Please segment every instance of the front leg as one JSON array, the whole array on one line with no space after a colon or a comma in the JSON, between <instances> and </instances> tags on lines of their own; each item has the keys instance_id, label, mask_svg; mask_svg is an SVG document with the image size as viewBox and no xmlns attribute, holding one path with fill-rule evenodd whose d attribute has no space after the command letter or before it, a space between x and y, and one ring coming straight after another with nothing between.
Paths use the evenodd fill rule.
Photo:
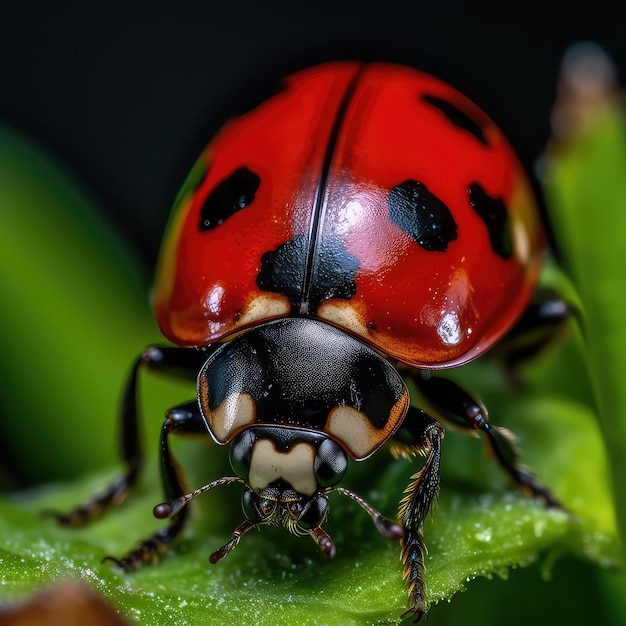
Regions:
<instances>
[{"instance_id":1,"label":"front leg","mask_svg":"<svg viewBox=\"0 0 626 626\"><path fill-rule=\"evenodd\" d=\"M411 482L405 491L405 496L401 502L399 515L404 531L402 542L402 560L404 567L403 578L408 586L409 608L402 616L414 615L419 622L425 611L424 598L425 587L423 578L424 562L427 551L421 532L421 527L438 494L441 451L441 440L443 436L443 429L439 423L422 410L411 407L398 434L402 438L401 445L404 451L425 456L426 460L421 470L411 477ZM407 435L411 440L406 440Z\"/></svg>"},{"instance_id":2,"label":"front leg","mask_svg":"<svg viewBox=\"0 0 626 626\"><path fill-rule=\"evenodd\" d=\"M165 500L174 501L185 495L184 479L170 450L170 434L195 435L208 433L197 403L194 401L169 410L161 430L160 449L161 478ZM164 505L160 505L154 508L154 516L160 518L169 517L171 523L140 542L138 547L130 551L119 559L112 557L106 557L128 572L136 570L148 563L155 564L171 542L180 534L189 519L189 507L182 506L172 515L170 509L163 509Z\"/></svg>"},{"instance_id":3,"label":"front leg","mask_svg":"<svg viewBox=\"0 0 626 626\"><path fill-rule=\"evenodd\" d=\"M45 514L54 518L62 525L72 527L80 527L103 514L107 510L117 507L125 500L133 486L137 483L144 465L144 456L141 442L139 397L139 370L144 369L195 382L200 368L207 358L207 352L187 348L151 346L135 361L129 374L123 394L120 415L120 453L127 469L123 475L94 496L87 502L66 513L55 511L44 511Z\"/></svg>"}]
</instances>

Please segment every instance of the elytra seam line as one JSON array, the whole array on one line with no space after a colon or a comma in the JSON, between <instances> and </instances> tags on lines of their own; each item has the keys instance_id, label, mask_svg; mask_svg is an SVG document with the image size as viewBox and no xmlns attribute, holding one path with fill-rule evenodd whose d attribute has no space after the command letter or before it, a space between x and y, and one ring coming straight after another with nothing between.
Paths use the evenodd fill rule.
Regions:
<instances>
[{"instance_id":1,"label":"elytra seam line","mask_svg":"<svg viewBox=\"0 0 626 626\"><path fill-rule=\"evenodd\" d=\"M300 314L309 314L309 294L311 286L313 268L315 260L315 252L318 245L319 226L326 202L327 182L339 135L347 110L366 65L362 63L356 70L347 87L337 110L327 145L314 201L311 225L309 233L309 246L303 282L302 295L300 306Z\"/></svg>"}]
</instances>

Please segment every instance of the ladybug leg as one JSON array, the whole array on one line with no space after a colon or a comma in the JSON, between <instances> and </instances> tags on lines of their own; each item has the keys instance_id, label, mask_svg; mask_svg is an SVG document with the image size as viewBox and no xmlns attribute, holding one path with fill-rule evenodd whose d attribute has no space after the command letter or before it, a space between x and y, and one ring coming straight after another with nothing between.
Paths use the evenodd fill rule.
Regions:
<instances>
[{"instance_id":1,"label":"ladybug leg","mask_svg":"<svg viewBox=\"0 0 626 626\"><path fill-rule=\"evenodd\" d=\"M411 444L403 439L401 444L404 451L425 456L426 460L421 470L413 475L400 505L399 515L404 531L402 542L402 560L404 567L403 577L408 587L410 608L403 614L403 618L413 614L418 622L425 613L424 602L425 587L423 578L424 562L427 551L420 529L438 493L441 449L441 440L444 434L442 426L424 411L411 407L404 421L399 435L411 437Z\"/></svg>"},{"instance_id":2,"label":"ladybug leg","mask_svg":"<svg viewBox=\"0 0 626 626\"><path fill-rule=\"evenodd\" d=\"M520 366L529 359L545 349L557 340L564 330L572 312L571 307L552 290L540 289L522 317L501 342L494 348L493 353L503 361L509 381L516 386L521 386Z\"/></svg>"},{"instance_id":3,"label":"ladybug leg","mask_svg":"<svg viewBox=\"0 0 626 626\"><path fill-rule=\"evenodd\" d=\"M544 484L531 474L528 469L519 464L513 436L508 430L489 424L487 410L481 402L455 383L447 379L433 376L429 372L423 371L414 379L427 402L437 414L454 425L472 434L483 434L490 449L499 464L526 496L539 498L547 507L564 508Z\"/></svg>"},{"instance_id":4,"label":"ladybug leg","mask_svg":"<svg viewBox=\"0 0 626 626\"><path fill-rule=\"evenodd\" d=\"M182 531L189 517L189 508L186 506L184 480L171 453L169 442L169 434L178 434L188 435L197 434L207 434L206 426L202 418L197 402L193 401L168 410L161 432L160 443L161 477L165 499L169 501L154 508L154 517L171 519L169 526L162 528L141 542L137 548L130 551L119 559L112 557L106 557L128 572L136 570L145 564L158 562L160 554L164 552L173 539ZM171 504L179 501L182 503L177 506Z\"/></svg>"},{"instance_id":5,"label":"ladybug leg","mask_svg":"<svg viewBox=\"0 0 626 626\"><path fill-rule=\"evenodd\" d=\"M140 412L138 404L138 373L142 368L175 376L195 380L198 372L207 357L207 353L196 350L172 347L163 347L151 346L135 361L129 374L123 394L121 407L120 450L126 469L124 475L95 495L87 502L66 513L47 510L43 514L53 517L62 525L72 527L80 527L101 515L105 511L119 506L126 498L131 488L136 484L144 465L144 457L141 444L140 427Z\"/></svg>"}]
</instances>

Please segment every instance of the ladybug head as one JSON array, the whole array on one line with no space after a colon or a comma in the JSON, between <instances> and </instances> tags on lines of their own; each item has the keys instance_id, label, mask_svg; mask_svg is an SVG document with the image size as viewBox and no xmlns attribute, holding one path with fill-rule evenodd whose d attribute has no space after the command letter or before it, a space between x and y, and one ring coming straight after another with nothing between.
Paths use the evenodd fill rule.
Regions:
<instances>
[{"instance_id":1,"label":"ladybug head","mask_svg":"<svg viewBox=\"0 0 626 626\"><path fill-rule=\"evenodd\" d=\"M301 535L309 534L316 541L326 558L332 558L335 554L335 547L333 541L322 529L321 525L326 516L328 508L327 498L321 492L309 497L302 497L287 489L279 494L275 493L275 488L268 488L258 494L247 486L242 495L242 506L247 519L254 524L266 523L284 526L294 534Z\"/></svg>"},{"instance_id":2,"label":"ladybug head","mask_svg":"<svg viewBox=\"0 0 626 626\"><path fill-rule=\"evenodd\" d=\"M236 546L247 531L261 523L283 526L296 535L310 535L327 559L335 556L335 546L331 538L321 527L328 513L327 493L336 491L353 499L370 515L380 533L391 540L401 540L405 533L401 526L383 516L357 495L338 485L347 470L348 458L345 449L324 433L288 426L260 426L245 429L233 440L230 450L230 462L237 476L224 477L177 499L157 506L154 510L156 518L173 517L193 498L214 487L232 482L239 482L245 485L242 495L242 507L246 520L234 530L232 539L210 556L210 562L215 563L222 559Z\"/></svg>"},{"instance_id":3,"label":"ladybug head","mask_svg":"<svg viewBox=\"0 0 626 626\"><path fill-rule=\"evenodd\" d=\"M282 525L295 534L311 534L327 557L334 556L334 545L320 527L327 514L328 502L325 493L335 487L341 480L346 472L348 461L346 453L340 445L322 433L304 429L282 426L257 426L245 430L233 440L230 450L231 465L239 477L245 481L246 487L242 495L242 505L245 516L254 525L264 523Z\"/></svg>"},{"instance_id":4,"label":"ladybug head","mask_svg":"<svg viewBox=\"0 0 626 626\"><path fill-rule=\"evenodd\" d=\"M257 426L243 431L233 441L230 452L231 465L238 475L219 479L171 502L161 504L154 508L154 515L161 518L175 516L191 499L216 486L232 482L242 482L245 486L242 495L242 507L246 520L234 530L232 539L210 556L210 562L215 563L222 559L236 546L247 531L260 524L270 524L283 526L296 535L310 535L327 559L335 556L335 546L331 538L321 527L328 513L327 493L336 491L353 499L368 512L380 533L391 540L401 540L404 534L402 527L383 516L357 495L346 489L338 486L346 471L348 462L346 453L340 445L323 434L297 428Z\"/></svg>"}]
</instances>

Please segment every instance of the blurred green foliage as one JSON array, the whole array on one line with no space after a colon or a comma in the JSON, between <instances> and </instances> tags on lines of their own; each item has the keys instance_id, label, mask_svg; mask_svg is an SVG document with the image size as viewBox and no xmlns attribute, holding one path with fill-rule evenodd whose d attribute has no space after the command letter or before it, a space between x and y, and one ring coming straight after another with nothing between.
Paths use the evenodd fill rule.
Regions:
<instances>
[{"instance_id":1,"label":"blurred green foliage","mask_svg":"<svg viewBox=\"0 0 626 626\"><path fill-rule=\"evenodd\" d=\"M593 131L548 155L545 188L564 258L564 263L579 296L585 336L585 349L612 472L613 487L622 534L626 538L626 491L623 480L626 475L626 386L623 382L626 369L626 325L623 314L626 303L626 277L624 263L626 236L626 123L620 104L604 110L595 121Z\"/></svg>"},{"instance_id":2,"label":"blurred green foliage","mask_svg":"<svg viewBox=\"0 0 626 626\"><path fill-rule=\"evenodd\" d=\"M324 563L311 542L270 527L246 536L237 550L217 566L208 565L207 556L226 541L241 518L238 487L224 487L200 499L192 525L161 564L126 576L100 560L107 554L119 555L160 525L151 516L152 506L160 501L156 456L159 426L165 408L193 397L193 387L142 377L149 462L143 487L120 510L84 529L71 531L39 519L38 510L47 507L66 509L86 498L115 475L116 411L125 371L144 345L160 340L148 307L149 280L138 273L134 257L76 182L45 153L8 128L0 128L0 246L3 338L0 352L2 468L6 494L0 505L0 602L27 596L39 587L67 577L85 579L130 619L142 624L313 623L345 624L396 623L406 604L398 547L379 537L367 516L350 501L334 496L327 529L338 545L337 559ZM467 587L469 591L431 609L429 624L544 624L570 619L579 623L625 624L624 581L611 571L620 558L612 495L624 507L616 477L623 476L626 413L620 383L626 372L626 329L619 317L626 304L626 290L620 288L619 240L625 232L626 211L615 221L611 212L626 202L622 173L626 164L622 145L609 153L610 168L597 164L602 185L583 205L582 173L607 156L590 149L576 159L552 162L551 198L574 284L550 264L543 280L579 297L586 328L584 339L573 324L567 339L524 371L528 384L523 392L508 389L497 363L487 358L450 373L483 396L494 421L517 433L525 461L570 508L572 515L551 511L508 490L505 479L474 440L449 431L444 442L441 496L436 510L423 529L429 549L426 576L429 602L436 603ZM352 467L345 484L391 515L411 474L420 465L395 461L384 450L368 462ZM228 471L224 451L206 442L182 442L175 448L190 471L189 486L198 486ZM603 419L598 429L596 399ZM578 220L580 211L594 223Z\"/></svg>"},{"instance_id":3,"label":"blurred green foliage","mask_svg":"<svg viewBox=\"0 0 626 626\"><path fill-rule=\"evenodd\" d=\"M2 407L1 446L6 485L27 484L44 480L69 479L85 471L111 464L115 458L115 415L125 374L141 347L160 338L150 310L148 278L142 275L132 253L80 187L44 152L5 127L0 127L0 254L3 338L0 356Z\"/></svg>"}]
</instances>

